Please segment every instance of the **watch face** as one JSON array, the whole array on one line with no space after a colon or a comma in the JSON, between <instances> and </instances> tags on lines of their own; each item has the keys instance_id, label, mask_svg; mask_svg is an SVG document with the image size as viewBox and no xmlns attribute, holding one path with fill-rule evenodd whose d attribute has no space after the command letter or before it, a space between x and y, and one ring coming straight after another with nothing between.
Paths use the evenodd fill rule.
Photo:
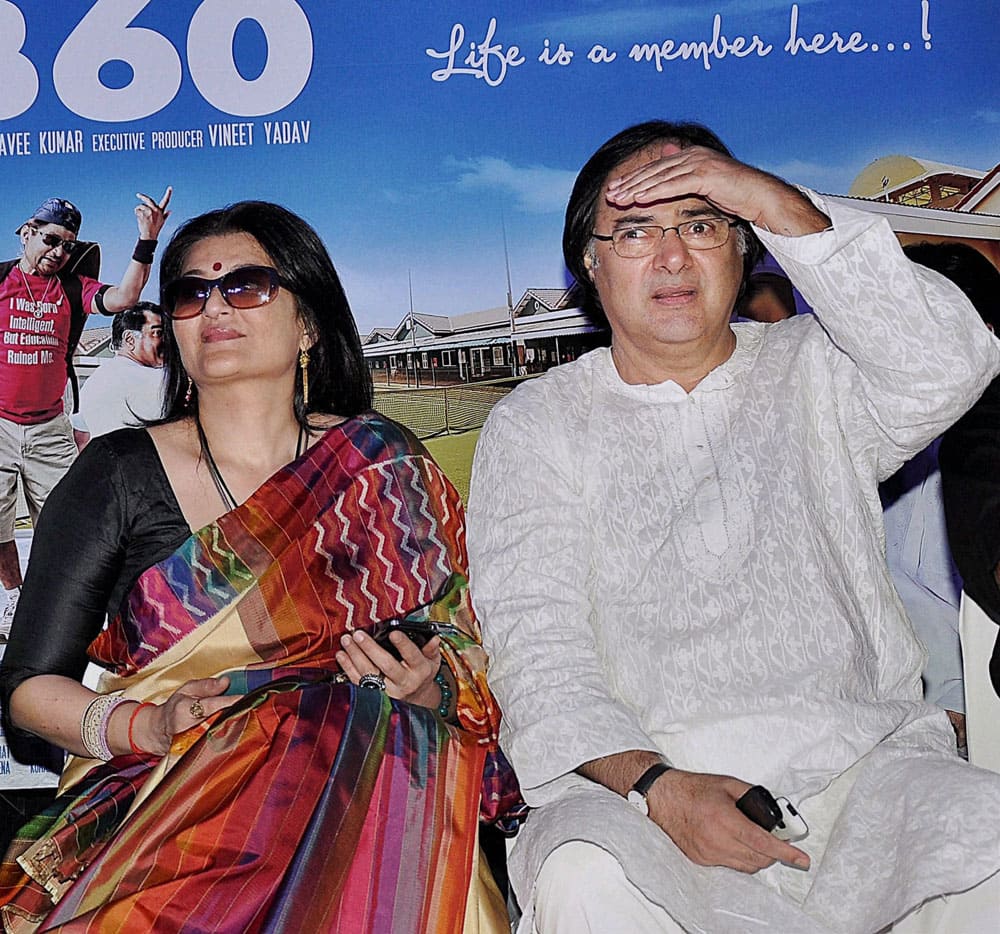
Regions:
<instances>
[{"instance_id":1,"label":"watch face","mask_svg":"<svg viewBox=\"0 0 1000 934\"><path fill-rule=\"evenodd\" d=\"M648 817L648 804L645 796L639 792L634 790L630 790L627 796L627 801L642 814Z\"/></svg>"}]
</instances>

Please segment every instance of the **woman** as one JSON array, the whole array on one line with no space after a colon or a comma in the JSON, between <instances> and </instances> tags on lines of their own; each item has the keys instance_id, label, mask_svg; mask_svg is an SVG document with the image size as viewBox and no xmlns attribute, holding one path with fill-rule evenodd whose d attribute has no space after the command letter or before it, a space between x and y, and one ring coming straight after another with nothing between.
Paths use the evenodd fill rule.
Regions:
<instances>
[{"instance_id":1,"label":"woman","mask_svg":"<svg viewBox=\"0 0 1000 934\"><path fill-rule=\"evenodd\" d=\"M347 300L325 248L309 225L276 204L245 202L188 221L169 244L161 264L165 373L164 418L146 429L124 429L91 442L52 497L35 533L34 550L2 672L4 711L14 729L38 735L70 752L56 805L21 831L0 874L0 918L8 930L123 930L456 931L476 929L476 811L495 818L516 796L495 744L499 716L484 682L486 660L468 599L461 503L442 473L408 431L371 411L371 384ZM397 630L381 646L371 636L392 620L433 636L421 647ZM96 694L79 683L88 657L106 669Z\"/></svg>"}]
</instances>

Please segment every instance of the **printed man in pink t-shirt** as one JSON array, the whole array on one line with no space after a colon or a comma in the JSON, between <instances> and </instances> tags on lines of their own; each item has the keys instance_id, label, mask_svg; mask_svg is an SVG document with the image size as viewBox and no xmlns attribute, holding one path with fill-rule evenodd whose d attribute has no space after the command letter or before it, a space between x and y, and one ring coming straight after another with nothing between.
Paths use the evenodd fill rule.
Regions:
<instances>
[{"instance_id":1,"label":"printed man in pink t-shirt","mask_svg":"<svg viewBox=\"0 0 1000 934\"><path fill-rule=\"evenodd\" d=\"M20 259L0 264L0 539L0 581L7 594L7 605L0 620L0 639L6 639L22 580L14 536L17 490L20 480L33 522L47 497L78 452L62 405L70 364L86 315L97 312L112 315L135 305L148 279L158 236L169 213L167 209L171 194L170 187L159 202L141 193L135 210L140 238L119 285L114 286L65 270L77 246L82 214L74 204L62 198L48 198L16 232L23 250Z\"/></svg>"}]
</instances>

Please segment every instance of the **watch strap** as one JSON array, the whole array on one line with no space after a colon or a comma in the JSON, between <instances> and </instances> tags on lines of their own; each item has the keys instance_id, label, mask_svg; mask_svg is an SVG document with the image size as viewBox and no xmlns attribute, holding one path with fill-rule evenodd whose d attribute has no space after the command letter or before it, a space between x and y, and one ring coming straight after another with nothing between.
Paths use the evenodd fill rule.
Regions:
<instances>
[{"instance_id":1,"label":"watch strap","mask_svg":"<svg viewBox=\"0 0 1000 934\"><path fill-rule=\"evenodd\" d=\"M666 772L673 767L664 761L655 763L642 773L642 774L633 785L631 790L639 794L645 798L655 781Z\"/></svg>"}]
</instances>

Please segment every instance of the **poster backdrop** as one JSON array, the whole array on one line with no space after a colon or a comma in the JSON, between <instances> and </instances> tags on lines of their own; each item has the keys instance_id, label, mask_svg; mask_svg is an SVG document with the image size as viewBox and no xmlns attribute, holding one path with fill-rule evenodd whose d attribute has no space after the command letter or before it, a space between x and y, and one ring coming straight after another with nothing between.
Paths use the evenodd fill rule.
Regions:
<instances>
[{"instance_id":1,"label":"poster backdrop","mask_svg":"<svg viewBox=\"0 0 1000 934\"><path fill-rule=\"evenodd\" d=\"M896 153L988 171L1000 160L1000 17L995 0L716 0L536 0L520 2L349 2L308 0L0 0L0 228L8 237L0 258L16 255L15 228L48 196L75 200L84 214L82 237L102 242L105 279L116 281L131 254L136 232L132 210L138 190L159 197L168 184L176 189L167 234L185 217L247 197L282 202L314 223L335 257L362 331L398 324L412 302L417 312L451 315L502 305L506 300L505 233L515 301L527 288L558 288L568 283L559 252L562 212L576 171L601 141L627 125L649 118L696 119L713 127L741 158L825 192L845 195L853 178L873 159ZM0 741L0 785L39 785L37 771L16 766Z\"/></svg>"},{"instance_id":2,"label":"poster backdrop","mask_svg":"<svg viewBox=\"0 0 1000 934\"><path fill-rule=\"evenodd\" d=\"M179 219L244 197L275 199L307 217L321 232L341 272L362 330L397 324L409 307L409 285L417 312L452 315L505 303L504 234L506 230L515 301L526 287L559 287L567 282L559 251L561 214L575 171L602 140L630 123L654 117L699 119L713 127L741 158L826 192L846 194L851 181L872 159L895 153L987 170L1000 161L1000 21L995 0L721 0L466 2L347 2L315 0L0 0L0 229L10 232L3 255L16 254L15 228L45 196L66 196L83 208L83 237L104 245L104 278L117 279L134 243L133 194L176 188L168 234Z\"/></svg>"}]
</instances>

